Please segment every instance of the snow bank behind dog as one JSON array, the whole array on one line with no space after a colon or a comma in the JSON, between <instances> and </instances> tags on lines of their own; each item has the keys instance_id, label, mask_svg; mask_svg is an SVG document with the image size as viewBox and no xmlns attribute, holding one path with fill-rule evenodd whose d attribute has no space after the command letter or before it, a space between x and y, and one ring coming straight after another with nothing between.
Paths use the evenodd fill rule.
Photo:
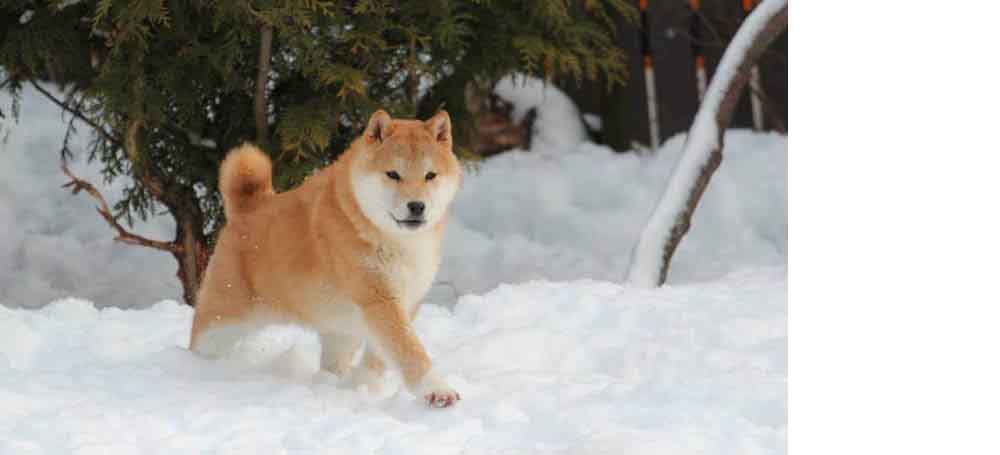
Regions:
<instances>
[{"instance_id":1,"label":"snow bank behind dog","mask_svg":"<svg viewBox=\"0 0 1000 455\"><path fill-rule=\"evenodd\" d=\"M685 138L675 135L653 155L619 154L590 142L581 142L575 132L560 139L548 135L556 146L548 153L537 150L501 154L483 162L475 172L469 172L456 201L445 238L443 265L429 300L452 306L460 295L490 291L499 284L538 279L559 280L592 279L622 281L627 269L631 250L661 193ZM145 307L165 298L180 299L175 262L169 254L113 242L113 232L94 211L94 202L86 195L73 196L58 187L67 180L58 169L58 152L64 127L57 109L35 92L25 90L21 123L2 125L12 129L7 142L0 144L5 166L0 166L0 306L38 307L68 295L90 299L100 306ZM736 270L787 263L787 138L735 129L727 133L725 156L707 191L671 267L670 283L688 283L714 279ZM522 110L539 105L539 130L553 135L580 127L574 108L556 87L505 79ZM97 164L87 165L78 161L70 166L82 177L92 180L113 204L127 182L120 180L102 186ZM160 216L135 228L136 232L157 239L171 239L175 229L169 216ZM81 128L81 135L71 146L82 155L87 133Z\"/></svg>"},{"instance_id":2,"label":"snow bank behind dog","mask_svg":"<svg viewBox=\"0 0 1000 455\"><path fill-rule=\"evenodd\" d=\"M606 147L582 142L574 153L556 157L516 151L494 156L468 175L457 197L444 241L444 261L431 297L447 304L463 293L488 291L500 283L514 283L537 279L566 280L585 278L620 282L625 278L631 251L676 162L685 137L679 134L666 142L655 155L619 154ZM727 132L725 159L713 178L692 221L692 228L676 253L671 268L670 283L689 283L714 279L737 270L780 265L787 263L787 137L734 130Z\"/></svg>"}]
</instances>

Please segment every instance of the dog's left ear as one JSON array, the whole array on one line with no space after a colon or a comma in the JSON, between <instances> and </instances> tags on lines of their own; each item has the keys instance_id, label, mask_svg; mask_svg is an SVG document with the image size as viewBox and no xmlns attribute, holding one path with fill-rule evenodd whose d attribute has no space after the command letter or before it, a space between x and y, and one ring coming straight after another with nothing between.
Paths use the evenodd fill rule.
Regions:
<instances>
[{"instance_id":1,"label":"dog's left ear","mask_svg":"<svg viewBox=\"0 0 1000 455\"><path fill-rule=\"evenodd\" d=\"M444 143L451 143L452 139L452 135L450 117L447 111L442 110L426 121L425 124L437 141Z\"/></svg>"},{"instance_id":2,"label":"dog's left ear","mask_svg":"<svg viewBox=\"0 0 1000 455\"><path fill-rule=\"evenodd\" d=\"M382 142L389 132L388 129L392 121L391 117L385 111L380 109L373 114L370 118L367 126L364 135L368 143L377 142Z\"/></svg>"}]
</instances>

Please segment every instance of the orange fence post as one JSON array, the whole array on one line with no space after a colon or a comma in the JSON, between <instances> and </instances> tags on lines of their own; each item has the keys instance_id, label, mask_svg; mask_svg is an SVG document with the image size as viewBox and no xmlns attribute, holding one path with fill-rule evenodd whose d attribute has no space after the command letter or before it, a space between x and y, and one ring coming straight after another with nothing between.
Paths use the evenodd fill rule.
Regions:
<instances>
[{"instance_id":1,"label":"orange fence post","mask_svg":"<svg viewBox=\"0 0 1000 455\"><path fill-rule=\"evenodd\" d=\"M700 41L703 39L701 35L701 26L698 18L692 18L691 28L692 46L695 56L695 74L697 85L698 98L699 102L703 100L707 86L707 76L704 55L702 54ZM689 0L689 4L693 12L697 13L700 8L700 0Z\"/></svg>"}]
</instances>

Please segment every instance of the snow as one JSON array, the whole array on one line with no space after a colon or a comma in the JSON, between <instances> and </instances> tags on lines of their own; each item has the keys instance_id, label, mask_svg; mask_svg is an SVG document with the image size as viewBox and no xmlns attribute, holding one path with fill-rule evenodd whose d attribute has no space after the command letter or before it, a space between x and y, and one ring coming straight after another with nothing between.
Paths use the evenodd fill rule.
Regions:
<instances>
[{"instance_id":1,"label":"snow","mask_svg":"<svg viewBox=\"0 0 1000 455\"><path fill-rule=\"evenodd\" d=\"M0 142L0 256L0 304L11 306L39 307L55 299L68 296L83 297L106 305L129 306L141 301L145 307L162 298L179 298L181 293L175 277L177 263L166 253L113 242L114 232L96 212L97 202L84 193L75 196L59 187L69 180L60 170L58 157L65 126L58 109L34 90L25 89L18 124L6 119L0 122L6 140ZM77 122L81 134L70 145L78 159L68 165L74 173L96 185L111 205L118 200L127 182L122 179L105 185L96 164L85 164L87 136L85 126ZM147 223L139 222L133 232L155 239L168 240L174 237L174 225L169 216L160 216ZM9 96L0 94L0 105L9 106Z\"/></svg>"},{"instance_id":2,"label":"snow","mask_svg":"<svg viewBox=\"0 0 1000 455\"><path fill-rule=\"evenodd\" d=\"M463 401L448 410L431 409L402 389L398 375L390 375L385 392L378 396L342 385L336 377L322 371L303 378L291 378L232 368L200 358L185 349L193 310L173 302L160 302L144 310L97 309L90 302L74 299L56 301L39 310L0 308L0 453L265 453L588 454L783 453L786 434L786 269L782 266L734 273L714 282L646 290L597 281L535 282L501 286L483 295L464 295L452 311L433 305L424 306L415 324L442 374L462 393ZM281 330L274 338L298 336Z\"/></svg>"},{"instance_id":3,"label":"snow","mask_svg":"<svg viewBox=\"0 0 1000 455\"><path fill-rule=\"evenodd\" d=\"M537 279L564 280L587 278L619 282L625 277L634 244L666 182L665 177L675 166L686 136L678 135L665 142L656 155L621 154L591 143L582 143L574 153L554 157L529 153L510 152L490 158L475 172L470 172L458 194L445 236L444 261L431 297L443 300L467 293L488 291L501 283L514 283ZM715 279L735 270L784 264L787 260L787 142L784 136L737 130L727 132L727 155L703 197L702 204L692 222L692 228L674 258L671 283L688 283Z\"/></svg>"},{"instance_id":4,"label":"snow","mask_svg":"<svg viewBox=\"0 0 1000 455\"><path fill-rule=\"evenodd\" d=\"M718 127L716 123L717 111L733 78L738 74L739 65L752 46L754 38L765 28L770 19L787 6L787 0L765 0L748 15L727 47L706 92L702 103L695 117L679 163L671 171L668 185L645 227L635 248L633 260L628 273L628 282L634 285L651 287L659 284L663 253L670 231L679 215L683 212L696 181L711 158L712 152L720 147Z\"/></svg>"},{"instance_id":5,"label":"snow","mask_svg":"<svg viewBox=\"0 0 1000 455\"><path fill-rule=\"evenodd\" d=\"M550 131L528 151L515 151L490 158L467 173L446 232L442 270L414 325L439 371L462 395L462 402L447 410L430 409L406 391L395 371L378 394L354 388L318 368L319 344L316 333L293 325L271 326L246 339L240 355L213 363L186 350L193 310L174 301L180 293L171 256L159 252L117 244L89 198L64 192L56 158L63 129L56 110L32 92L26 92L20 124L8 124L0 176L0 454L129 453L618 454L781 454L786 452L787 141L783 136L736 130L726 132L726 158L706 192L690 232L675 256L670 285L653 289L619 285L629 264L629 253L678 160L686 136L673 136L654 154L617 153L558 130L581 120L546 89L543 97L530 83L516 98L517 113L539 106L539 131ZM96 166L77 161L70 168L97 185L112 202L126 182L101 183ZM170 219L162 216L134 228L143 235L164 240L174 234ZM274 358L295 345L296 358ZM72 144L81 155L85 137Z\"/></svg>"},{"instance_id":6,"label":"snow","mask_svg":"<svg viewBox=\"0 0 1000 455\"><path fill-rule=\"evenodd\" d=\"M195 145L206 148L217 148L217 144L214 140L203 137L196 133L192 131L185 131L187 134L189 142Z\"/></svg>"},{"instance_id":7,"label":"snow","mask_svg":"<svg viewBox=\"0 0 1000 455\"><path fill-rule=\"evenodd\" d=\"M487 292L501 283L516 283L534 279L567 280L586 278L619 282L624 278L635 242L677 161L685 136L679 135L667 140L655 155L621 154L586 141L577 145L572 153L554 154L514 151L492 157L468 172L456 200L445 237L444 260L429 300L451 306L460 295ZM94 301L98 306L145 307L163 298L180 299L181 291L175 276L176 264L169 254L113 242L113 232L95 212L95 203L85 194L74 196L58 187L68 179L58 170L58 152L64 126L57 111L36 92L25 90L20 123L5 122L9 141L0 144L0 243L0 305L36 308L58 298L73 296ZM735 270L783 264L787 261L787 141L785 136L734 130L727 133L726 158L712 180L692 223L693 227L674 258L670 282L679 284L715 279ZM111 204L120 196L124 180L103 186L96 165L77 161L70 165L72 171L96 184ZM166 241L174 236L174 224L167 215L136 225L136 233ZM81 137L71 145L82 158L86 138Z\"/></svg>"},{"instance_id":8,"label":"snow","mask_svg":"<svg viewBox=\"0 0 1000 455\"><path fill-rule=\"evenodd\" d=\"M601 131L603 128L603 119L599 115L591 113L586 113L582 115L582 118L587 127L595 131Z\"/></svg>"},{"instance_id":9,"label":"snow","mask_svg":"<svg viewBox=\"0 0 1000 455\"><path fill-rule=\"evenodd\" d=\"M520 122L530 109L536 109L537 115L533 129L531 152L538 154L557 154L575 151L576 146L586 139L586 133L581 116L575 104L566 94L556 87L540 79L530 76L517 74L500 80L494 88L494 93L501 98L514 104L512 119L516 122Z\"/></svg>"}]
</instances>

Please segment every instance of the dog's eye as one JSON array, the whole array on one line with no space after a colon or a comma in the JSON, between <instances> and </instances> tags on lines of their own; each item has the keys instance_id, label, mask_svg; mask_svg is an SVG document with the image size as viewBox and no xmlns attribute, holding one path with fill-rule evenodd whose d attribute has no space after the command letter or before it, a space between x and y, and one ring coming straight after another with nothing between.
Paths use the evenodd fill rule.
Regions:
<instances>
[{"instance_id":1,"label":"dog's eye","mask_svg":"<svg viewBox=\"0 0 1000 455\"><path fill-rule=\"evenodd\" d=\"M390 171L386 172L386 174L389 178L398 181L401 179L400 175L395 171Z\"/></svg>"},{"instance_id":2,"label":"dog's eye","mask_svg":"<svg viewBox=\"0 0 1000 455\"><path fill-rule=\"evenodd\" d=\"M433 180L437 175L436 173L432 172L428 172L425 177L427 181Z\"/></svg>"}]
</instances>

